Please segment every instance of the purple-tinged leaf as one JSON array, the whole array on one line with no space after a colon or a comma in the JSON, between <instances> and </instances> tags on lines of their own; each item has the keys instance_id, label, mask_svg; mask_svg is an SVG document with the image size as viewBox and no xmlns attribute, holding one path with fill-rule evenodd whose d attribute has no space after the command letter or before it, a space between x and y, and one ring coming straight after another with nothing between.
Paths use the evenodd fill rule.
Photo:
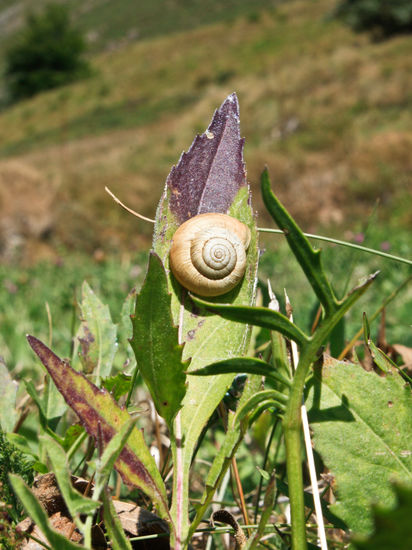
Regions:
<instances>
[{"instance_id":1,"label":"purple-tinged leaf","mask_svg":"<svg viewBox=\"0 0 412 550\"><path fill-rule=\"evenodd\" d=\"M197 135L188 152L183 153L177 166L173 167L168 177L166 184L171 193L169 207L180 223L198 214L210 212L226 213L232 204L240 188L246 185L246 177L243 159L243 148L244 140L240 138L239 125L239 108L236 94L231 94L216 112L211 123L205 133Z\"/></svg>"},{"instance_id":2,"label":"purple-tinged leaf","mask_svg":"<svg viewBox=\"0 0 412 550\"><path fill-rule=\"evenodd\" d=\"M88 433L96 439L100 437L105 447L131 417L128 412L117 404L107 390L98 388L93 384L81 373L77 372L57 356L39 340L32 336L27 336L29 343L44 365L58 388L71 408L76 412ZM165 519L170 520L168 510L165 486L140 430L134 428L127 442L115 464L115 468L120 474L126 484L139 488L149 496L157 507L160 515Z\"/></svg>"}]
</instances>

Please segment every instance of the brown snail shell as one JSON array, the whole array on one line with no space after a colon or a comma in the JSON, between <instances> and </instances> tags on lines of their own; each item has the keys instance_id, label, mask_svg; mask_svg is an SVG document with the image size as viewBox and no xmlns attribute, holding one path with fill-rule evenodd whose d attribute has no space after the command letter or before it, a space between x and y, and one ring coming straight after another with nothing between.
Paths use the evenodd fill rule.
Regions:
<instances>
[{"instance_id":1,"label":"brown snail shell","mask_svg":"<svg viewBox=\"0 0 412 550\"><path fill-rule=\"evenodd\" d=\"M246 253L249 246L251 234L249 228L238 220L225 214L213 213L207 213L198 215L184 222L177 230L173 237L170 252L170 267L174 275L181 285L200 296L218 296L231 290L240 282L244 275L246 267Z\"/></svg>"}]
</instances>

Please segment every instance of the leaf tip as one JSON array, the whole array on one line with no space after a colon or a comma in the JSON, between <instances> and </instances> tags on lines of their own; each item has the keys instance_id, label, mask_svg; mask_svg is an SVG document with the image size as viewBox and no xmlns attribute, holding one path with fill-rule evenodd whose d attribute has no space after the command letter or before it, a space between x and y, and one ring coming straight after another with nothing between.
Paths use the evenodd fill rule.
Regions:
<instances>
[{"instance_id":1,"label":"leaf tip","mask_svg":"<svg viewBox=\"0 0 412 550\"><path fill-rule=\"evenodd\" d=\"M29 334L26 334L26 338L29 344L34 351L38 354L37 350L41 347L44 346L40 340L33 336Z\"/></svg>"}]
</instances>

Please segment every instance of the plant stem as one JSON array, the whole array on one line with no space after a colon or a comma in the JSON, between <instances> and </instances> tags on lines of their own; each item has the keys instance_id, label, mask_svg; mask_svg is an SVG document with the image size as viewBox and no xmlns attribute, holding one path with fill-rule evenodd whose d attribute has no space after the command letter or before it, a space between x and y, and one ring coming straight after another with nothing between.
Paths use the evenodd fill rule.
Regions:
<instances>
[{"instance_id":1,"label":"plant stem","mask_svg":"<svg viewBox=\"0 0 412 550\"><path fill-rule=\"evenodd\" d=\"M314 343L313 341L302 349L300 357L293 380L289 401L287 405L283 421L286 450L287 476L288 476L289 494L291 513L292 535L292 550L306 550L307 546L306 541L306 532L304 508L304 492L302 468L301 427L301 407L306 376L314 356Z\"/></svg>"},{"instance_id":2,"label":"plant stem","mask_svg":"<svg viewBox=\"0 0 412 550\"><path fill-rule=\"evenodd\" d=\"M181 417L179 411L176 416L175 421L175 432L171 439L171 446L173 458L173 466L174 470L173 477L173 495L172 500L171 513L175 526L176 531L175 536L175 541L171 536L171 547L174 550L180 550L187 547L188 541L186 540L188 536L188 490L189 482L183 466L183 455L181 427Z\"/></svg>"},{"instance_id":3,"label":"plant stem","mask_svg":"<svg viewBox=\"0 0 412 550\"><path fill-rule=\"evenodd\" d=\"M288 428L285 427L284 431L286 450L287 470L291 515L292 537L292 550L306 550L306 534L304 508L303 489L302 463L301 458L301 436L300 429Z\"/></svg>"},{"instance_id":4,"label":"plant stem","mask_svg":"<svg viewBox=\"0 0 412 550\"><path fill-rule=\"evenodd\" d=\"M373 249L352 243L324 236L307 233L302 233L307 237L313 239L324 241L362 251L368 253L383 257L387 259L407 264L408 265L412 265L412 260L393 255L379 250ZM283 234L283 231L279 229L259 228L258 227L258 231L268 233Z\"/></svg>"},{"instance_id":5,"label":"plant stem","mask_svg":"<svg viewBox=\"0 0 412 550\"><path fill-rule=\"evenodd\" d=\"M235 456L233 456L231 460L232 467L232 471L234 476L241 504L241 510L245 525L248 525L250 522L248 516L246 505L244 497L243 488L240 479ZM249 537L251 533L248 529L248 531Z\"/></svg>"}]
</instances>

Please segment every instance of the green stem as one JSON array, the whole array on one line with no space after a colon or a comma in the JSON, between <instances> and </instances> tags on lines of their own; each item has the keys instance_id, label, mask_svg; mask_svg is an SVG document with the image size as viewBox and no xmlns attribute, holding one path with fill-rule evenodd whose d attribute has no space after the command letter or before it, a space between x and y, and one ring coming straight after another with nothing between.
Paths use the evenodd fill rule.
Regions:
<instances>
[{"instance_id":1,"label":"green stem","mask_svg":"<svg viewBox=\"0 0 412 550\"><path fill-rule=\"evenodd\" d=\"M284 416L283 422L286 451L286 456L287 472L291 513L292 535L292 550L306 550L307 546L306 539L306 530L304 508L304 490L302 468L301 427L301 408L303 396L304 386L308 370L312 362L314 356L313 341L302 350L299 362L294 375L292 387L290 391L290 396Z\"/></svg>"},{"instance_id":2,"label":"green stem","mask_svg":"<svg viewBox=\"0 0 412 550\"><path fill-rule=\"evenodd\" d=\"M189 469L184 467L183 440L181 430L181 413L179 411L175 419L174 426L174 432L171 437L171 445L173 461L173 485L172 504L170 512L176 529L175 536L171 536L170 545L173 550L181 550L187 548L189 527L188 520L188 507L189 503L188 499L189 483L188 477Z\"/></svg>"},{"instance_id":3,"label":"green stem","mask_svg":"<svg viewBox=\"0 0 412 550\"><path fill-rule=\"evenodd\" d=\"M387 259L407 264L408 265L412 265L412 260L411 260L380 251L352 243L332 238L314 234L306 233L302 233L307 237L313 239L319 240L336 244L365 252L383 257ZM285 233L282 230L278 229L262 228L258 228L259 232L281 234Z\"/></svg>"},{"instance_id":4,"label":"green stem","mask_svg":"<svg viewBox=\"0 0 412 550\"><path fill-rule=\"evenodd\" d=\"M132 377L129 391L126 400L125 404L125 408L128 409L136 382L136 381L139 371L138 365L136 365L135 369L134 369Z\"/></svg>"}]
</instances>

